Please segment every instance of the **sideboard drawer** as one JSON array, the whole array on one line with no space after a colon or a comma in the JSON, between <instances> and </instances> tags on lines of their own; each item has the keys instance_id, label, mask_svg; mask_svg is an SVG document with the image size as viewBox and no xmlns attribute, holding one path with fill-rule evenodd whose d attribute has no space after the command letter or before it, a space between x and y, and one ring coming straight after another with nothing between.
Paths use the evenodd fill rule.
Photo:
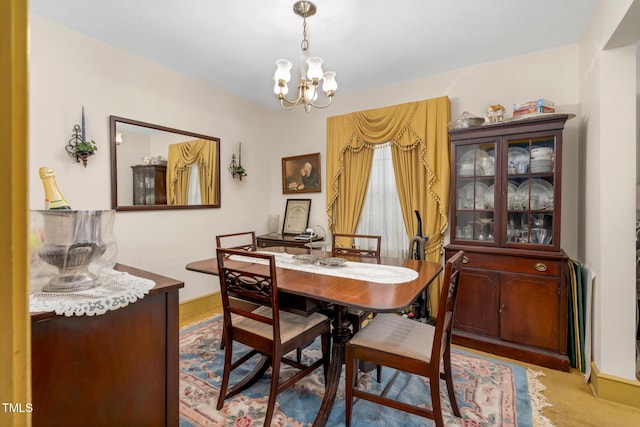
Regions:
<instances>
[{"instance_id":1,"label":"sideboard drawer","mask_svg":"<svg viewBox=\"0 0 640 427\"><path fill-rule=\"evenodd\" d=\"M464 267L485 269L526 274L533 274L557 277L561 274L561 270L560 260L537 257L528 257L504 256L489 254L469 252L465 252L463 261Z\"/></svg>"}]
</instances>

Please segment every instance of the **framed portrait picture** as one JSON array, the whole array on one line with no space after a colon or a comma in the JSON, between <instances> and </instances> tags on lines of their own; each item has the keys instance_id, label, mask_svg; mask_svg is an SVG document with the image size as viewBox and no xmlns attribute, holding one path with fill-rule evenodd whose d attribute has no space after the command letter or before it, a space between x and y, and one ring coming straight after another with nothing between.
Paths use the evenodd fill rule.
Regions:
<instances>
[{"instance_id":1,"label":"framed portrait picture","mask_svg":"<svg viewBox=\"0 0 640 427\"><path fill-rule=\"evenodd\" d=\"M313 153L304 155L282 158L282 178L283 194L310 193L321 191L320 153Z\"/></svg>"},{"instance_id":2,"label":"framed portrait picture","mask_svg":"<svg viewBox=\"0 0 640 427\"><path fill-rule=\"evenodd\" d=\"M311 199L287 199L284 217L282 235L295 235L303 233L308 226L309 217L310 211Z\"/></svg>"}]
</instances>

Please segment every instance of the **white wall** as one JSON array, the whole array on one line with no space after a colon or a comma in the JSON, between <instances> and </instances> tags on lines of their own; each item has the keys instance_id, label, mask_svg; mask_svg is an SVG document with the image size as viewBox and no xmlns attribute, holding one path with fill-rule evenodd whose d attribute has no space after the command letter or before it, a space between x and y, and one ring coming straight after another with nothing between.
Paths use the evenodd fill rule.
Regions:
<instances>
[{"instance_id":1,"label":"white wall","mask_svg":"<svg viewBox=\"0 0 640 427\"><path fill-rule=\"evenodd\" d=\"M279 184L279 177L272 172L279 171L280 164L270 160L280 141L271 137L278 134L270 119L272 113L187 77L91 39L32 14L30 18L30 187L29 209L42 209L44 196L37 169L45 165L54 168L61 191L74 209L110 209L109 115L115 115L221 138L221 187L222 205L220 209L144 212L117 212L115 231L119 247L118 261L185 281L186 286L180 293L181 301L218 290L217 279L186 271L184 267L188 262L215 256L215 235L250 228L262 233L267 231L267 215L270 211L271 196L267 190ZM96 141L99 148L97 155L91 157L86 169L72 161L64 150L74 124L79 124L81 119L81 105L85 106L87 137ZM234 180L226 170L233 151L237 151L238 141L242 141L243 152L242 160L250 175L242 181Z\"/></svg>"},{"instance_id":2,"label":"white wall","mask_svg":"<svg viewBox=\"0 0 640 427\"><path fill-rule=\"evenodd\" d=\"M636 43L640 35L640 23L624 21L630 10L640 8L640 1L620 0L613 2L599 2L580 48L581 144L584 148L580 162L585 165L582 176L584 198L580 210L584 219L580 226L580 233L585 237L582 244L584 261L597 274L594 290L593 358L601 371L627 379L635 379L635 327L636 323L635 246L634 224L635 220L636 146L636 78L637 72ZM616 46L607 49L607 44L616 39ZM624 43L622 35L635 34Z\"/></svg>"}]
</instances>

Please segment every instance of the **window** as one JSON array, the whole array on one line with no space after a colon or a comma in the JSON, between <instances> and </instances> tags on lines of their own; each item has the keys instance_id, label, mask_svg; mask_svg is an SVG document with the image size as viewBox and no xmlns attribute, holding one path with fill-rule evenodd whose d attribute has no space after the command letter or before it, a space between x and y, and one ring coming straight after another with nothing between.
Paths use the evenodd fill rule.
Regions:
<instances>
[{"instance_id":1,"label":"window","mask_svg":"<svg viewBox=\"0 0 640 427\"><path fill-rule=\"evenodd\" d=\"M355 234L382 235L381 256L405 258L407 253L409 244L398 197L391 154L391 147L389 143L375 147L373 159L373 163L366 196L360 219Z\"/></svg>"}]
</instances>

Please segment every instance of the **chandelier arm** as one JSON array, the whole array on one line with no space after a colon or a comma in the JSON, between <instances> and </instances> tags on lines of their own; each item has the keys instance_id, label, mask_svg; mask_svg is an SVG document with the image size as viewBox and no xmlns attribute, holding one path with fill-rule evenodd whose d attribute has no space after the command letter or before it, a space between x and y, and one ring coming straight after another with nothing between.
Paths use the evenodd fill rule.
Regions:
<instances>
[{"instance_id":1,"label":"chandelier arm","mask_svg":"<svg viewBox=\"0 0 640 427\"><path fill-rule=\"evenodd\" d=\"M280 101L281 106L285 109L291 109L299 104L303 101L303 90L299 89L298 93L298 97L294 100L290 100L286 98L286 96L281 93L278 97ZM291 106L289 107L291 108L286 108L285 105Z\"/></svg>"},{"instance_id":2,"label":"chandelier arm","mask_svg":"<svg viewBox=\"0 0 640 427\"><path fill-rule=\"evenodd\" d=\"M318 105L314 102L308 103L315 108L322 109L329 107L331 105L333 97L328 97L328 103L325 105Z\"/></svg>"}]
</instances>

